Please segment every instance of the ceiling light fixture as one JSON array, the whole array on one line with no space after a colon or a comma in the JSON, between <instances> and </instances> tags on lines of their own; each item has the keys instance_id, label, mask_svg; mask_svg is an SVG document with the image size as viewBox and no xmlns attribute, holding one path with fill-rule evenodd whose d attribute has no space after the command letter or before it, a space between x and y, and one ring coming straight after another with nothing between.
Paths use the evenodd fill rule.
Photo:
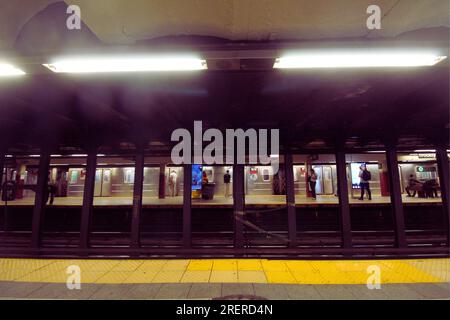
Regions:
<instances>
[{"instance_id":1,"label":"ceiling light fixture","mask_svg":"<svg viewBox=\"0 0 450 320\"><path fill-rule=\"evenodd\" d=\"M13 65L6 63L0 63L0 76L10 76L25 75L26 73L22 70L18 68Z\"/></svg>"},{"instance_id":2,"label":"ceiling light fixture","mask_svg":"<svg viewBox=\"0 0 450 320\"><path fill-rule=\"evenodd\" d=\"M281 69L299 68L303 69L314 68L361 68L365 67L369 68L386 67L405 67L432 66L441 61L447 58L435 52L411 50L407 51L398 51L378 50L372 49L370 50L355 50L343 51L331 50L327 52L321 51L316 51L308 50L288 53L276 59L275 63L273 67Z\"/></svg>"}]
</instances>

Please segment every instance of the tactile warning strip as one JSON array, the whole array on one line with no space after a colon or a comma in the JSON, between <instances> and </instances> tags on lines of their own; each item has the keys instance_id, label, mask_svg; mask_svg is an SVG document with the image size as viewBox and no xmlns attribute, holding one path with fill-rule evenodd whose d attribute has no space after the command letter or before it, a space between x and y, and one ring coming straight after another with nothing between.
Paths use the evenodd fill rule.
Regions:
<instances>
[{"instance_id":1,"label":"tactile warning strip","mask_svg":"<svg viewBox=\"0 0 450 320\"><path fill-rule=\"evenodd\" d=\"M109 283L113 284L132 283L275 283L298 284L366 284L377 276L380 283L427 283L450 282L450 259L385 260L338 260L320 261L248 259L182 260L58 260L36 259L0 259L0 281L66 283L70 274L70 266L78 266L80 271L80 279L82 283Z\"/></svg>"}]
</instances>

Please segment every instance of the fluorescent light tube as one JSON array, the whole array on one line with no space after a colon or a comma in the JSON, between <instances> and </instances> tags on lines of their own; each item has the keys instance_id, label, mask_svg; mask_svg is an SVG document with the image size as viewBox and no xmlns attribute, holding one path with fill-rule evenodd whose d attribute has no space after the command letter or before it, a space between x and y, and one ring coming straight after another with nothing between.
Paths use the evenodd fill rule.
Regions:
<instances>
[{"instance_id":1,"label":"fluorescent light tube","mask_svg":"<svg viewBox=\"0 0 450 320\"><path fill-rule=\"evenodd\" d=\"M138 72L161 71L179 71L202 70L207 69L206 61L195 57L156 57L152 56L124 57L104 57L98 56L96 57L87 57L65 58L58 59L51 63L43 65L52 71L58 73L95 73L118 72Z\"/></svg>"},{"instance_id":2,"label":"fluorescent light tube","mask_svg":"<svg viewBox=\"0 0 450 320\"><path fill-rule=\"evenodd\" d=\"M275 63L273 67L282 69L297 68L359 68L366 67L370 68L383 67L403 67L432 66L448 57L431 52L417 51L412 50L408 51L392 51L384 50L380 51L376 50L360 50L340 51L332 50L328 52L307 50L303 52L289 53L276 59Z\"/></svg>"},{"instance_id":3,"label":"fluorescent light tube","mask_svg":"<svg viewBox=\"0 0 450 320\"><path fill-rule=\"evenodd\" d=\"M24 75L25 73L24 71L10 64L6 63L0 63L0 76L9 76Z\"/></svg>"}]
</instances>

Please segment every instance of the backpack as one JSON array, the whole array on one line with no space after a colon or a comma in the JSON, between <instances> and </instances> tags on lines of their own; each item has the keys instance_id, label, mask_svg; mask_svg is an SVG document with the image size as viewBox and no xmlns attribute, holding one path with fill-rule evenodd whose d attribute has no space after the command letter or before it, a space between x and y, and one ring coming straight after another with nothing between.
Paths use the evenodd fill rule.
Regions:
<instances>
[{"instance_id":1,"label":"backpack","mask_svg":"<svg viewBox=\"0 0 450 320\"><path fill-rule=\"evenodd\" d=\"M367 170L363 170L362 175L362 179L365 181L370 181L371 179L371 173Z\"/></svg>"}]
</instances>

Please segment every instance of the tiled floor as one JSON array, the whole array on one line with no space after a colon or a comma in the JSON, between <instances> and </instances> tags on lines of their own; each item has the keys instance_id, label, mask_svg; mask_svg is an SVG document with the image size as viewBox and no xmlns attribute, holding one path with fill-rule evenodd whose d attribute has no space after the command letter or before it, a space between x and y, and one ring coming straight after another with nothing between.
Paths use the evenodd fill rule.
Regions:
<instances>
[{"instance_id":1,"label":"tiled floor","mask_svg":"<svg viewBox=\"0 0 450 320\"><path fill-rule=\"evenodd\" d=\"M369 290L366 285L308 285L247 283L243 284L219 283L195 283L135 284L82 284L79 290L75 289L69 290L64 283L50 283L0 282L0 299L216 299L239 300L257 299L280 300L319 300L326 299L355 300L382 299L386 300L393 299L450 299L450 288L449 284L435 283L405 284L384 284L378 289Z\"/></svg>"},{"instance_id":2,"label":"tiled floor","mask_svg":"<svg viewBox=\"0 0 450 320\"><path fill-rule=\"evenodd\" d=\"M125 283L275 283L298 284L366 284L371 269L380 270L380 283L435 283L450 282L450 259L400 260L338 260L322 261L308 260L304 261L290 260L242 259L188 260L70 260L0 259L0 281L65 283L67 278L67 268L72 265L80 268L82 283L120 284Z\"/></svg>"},{"instance_id":3,"label":"tiled floor","mask_svg":"<svg viewBox=\"0 0 450 320\"><path fill-rule=\"evenodd\" d=\"M360 260L306 261L251 259L187 260L70 260L0 259L0 298L79 299L213 299L217 298L250 299L257 297L267 299L450 299L450 259L394 260ZM68 290L66 283L69 277L68 266L79 266L81 290ZM367 283L373 268L379 270L380 289L368 290Z\"/></svg>"},{"instance_id":4,"label":"tiled floor","mask_svg":"<svg viewBox=\"0 0 450 320\"><path fill-rule=\"evenodd\" d=\"M286 205L286 195L270 195L258 196L246 195L246 205ZM338 198L335 196L318 196L316 200L302 196L296 195L296 205L312 205L316 204L323 205L338 205ZM94 206L107 206L132 205L132 196L128 197L94 197ZM183 201L182 195L175 197L168 197L161 199L154 197L143 197L143 205L167 206L176 205L182 205ZM222 196L217 196L211 200L193 199L192 206L201 205L232 205L233 201L231 197L226 198ZM82 206L82 197L57 197L54 202L54 206ZM403 202L407 204L421 204L440 203L442 198L427 198L409 197L403 196ZM386 204L391 202L389 197L374 196L372 201L367 200L361 201L356 198L350 198L350 204ZM34 205L34 198L24 198L8 202L8 205L18 206L25 205ZM0 202L0 206L4 206L4 202Z\"/></svg>"}]
</instances>

